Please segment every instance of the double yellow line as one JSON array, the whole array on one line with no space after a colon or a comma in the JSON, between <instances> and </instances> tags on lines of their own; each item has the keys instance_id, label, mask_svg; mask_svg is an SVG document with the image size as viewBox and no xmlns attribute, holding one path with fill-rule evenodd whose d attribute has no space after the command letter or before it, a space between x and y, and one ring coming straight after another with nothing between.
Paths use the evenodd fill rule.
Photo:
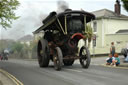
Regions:
<instances>
[{"instance_id":1,"label":"double yellow line","mask_svg":"<svg viewBox=\"0 0 128 85\"><path fill-rule=\"evenodd\" d=\"M14 76L7 72L1 69L0 70L1 74L2 73L9 78L17 85L24 85L24 84L14 77Z\"/></svg>"}]
</instances>

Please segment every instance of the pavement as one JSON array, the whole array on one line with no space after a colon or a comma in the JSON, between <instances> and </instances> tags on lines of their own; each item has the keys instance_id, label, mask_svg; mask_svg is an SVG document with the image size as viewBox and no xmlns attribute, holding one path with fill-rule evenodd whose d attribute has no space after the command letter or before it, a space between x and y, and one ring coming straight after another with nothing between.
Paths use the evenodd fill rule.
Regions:
<instances>
[{"instance_id":1,"label":"pavement","mask_svg":"<svg viewBox=\"0 0 128 85\"><path fill-rule=\"evenodd\" d=\"M120 58L121 64L120 63L119 67L124 67L128 68L128 62L124 62L124 58Z\"/></svg>"},{"instance_id":2,"label":"pavement","mask_svg":"<svg viewBox=\"0 0 128 85\"><path fill-rule=\"evenodd\" d=\"M103 64L106 63L106 58L108 58L108 56L103 56L99 57L96 57L92 58L92 61L95 63ZM124 62L124 56L119 56L120 60L120 62L121 62L119 66L124 67L128 67L128 62ZM99 63L99 61L100 61L100 62Z\"/></svg>"},{"instance_id":3,"label":"pavement","mask_svg":"<svg viewBox=\"0 0 128 85\"><path fill-rule=\"evenodd\" d=\"M99 57L93 57L91 63L91 64L96 65L100 65L106 67L116 68L123 69L128 69L128 62L124 62L124 57L123 56L119 56L120 60L120 62L121 62L119 66L114 67L109 65L106 65L106 59L109 57L105 56L101 56Z\"/></svg>"},{"instance_id":4,"label":"pavement","mask_svg":"<svg viewBox=\"0 0 128 85\"><path fill-rule=\"evenodd\" d=\"M16 78L12 75L5 71L1 69L0 70L0 85L21 85L18 83L18 79L17 81ZM103 56L101 57L93 57L91 63L91 64L96 65L101 65L107 68L108 67L112 67L110 66L106 66L105 63L105 59L108 57ZM119 56L121 63L118 67L114 67L114 68L123 69L128 69L128 63L123 62L124 60L123 56Z\"/></svg>"},{"instance_id":5,"label":"pavement","mask_svg":"<svg viewBox=\"0 0 128 85\"><path fill-rule=\"evenodd\" d=\"M0 70L0 85L16 85L13 80L9 77L8 73L5 73L7 72L1 69Z\"/></svg>"}]
</instances>

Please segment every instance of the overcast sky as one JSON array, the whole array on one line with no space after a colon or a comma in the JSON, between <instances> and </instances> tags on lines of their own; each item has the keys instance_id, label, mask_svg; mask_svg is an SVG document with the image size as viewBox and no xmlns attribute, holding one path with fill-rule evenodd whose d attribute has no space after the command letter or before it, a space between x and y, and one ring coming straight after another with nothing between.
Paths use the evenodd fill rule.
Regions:
<instances>
[{"instance_id":1,"label":"overcast sky","mask_svg":"<svg viewBox=\"0 0 128 85\"><path fill-rule=\"evenodd\" d=\"M32 34L32 32L42 25L42 20L50 13L48 12L55 11L60 11L61 9L61 5L64 5L72 9L77 10L83 9L84 10L90 12L106 8L107 9L114 11L114 5L116 0L19 0L20 4L20 5L16 11L17 12L15 12L17 16L21 16L20 17L18 20L14 21L13 20L12 28L8 28L7 30L3 29L1 30L2 26L0 29L1 33L0 31L0 39L3 38L8 38L17 39L23 36L23 35ZM128 15L128 14L123 8L122 6L121 11L121 13L127 15Z\"/></svg>"}]
</instances>

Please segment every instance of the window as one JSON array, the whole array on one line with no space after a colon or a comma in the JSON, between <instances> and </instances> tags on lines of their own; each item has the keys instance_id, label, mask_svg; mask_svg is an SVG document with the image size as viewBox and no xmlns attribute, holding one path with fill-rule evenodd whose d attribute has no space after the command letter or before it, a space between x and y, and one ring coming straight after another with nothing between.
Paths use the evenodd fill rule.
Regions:
<instances>
[{"instance_id":1,"label":"window","mask_svg":"<svg viewBox=\"0 0 128 85\"><path fill-rule=\"evenodd\" d=\"M93 31L96 32L97 32L97 22L95 22L97 21L93 22Z\"/></svg>"},{"instance_id":2,"label":"window","mask_svg":"<svg viewBox=\"0 0 128 85\"><path fill-rule=\"evenodd\" d=\"M123 42L121 41L116 41L117 44L121 44Z\"/></svg>"},{"instance_id":3,"label":"window","mask_svg":"<svg viewBox=\"0 0 128 85\"><path fill-rule=\"evenodd\" d=\"M93 36L93 47L96 47L96 36L97 35Z\"/></svg>"}]
</instances>

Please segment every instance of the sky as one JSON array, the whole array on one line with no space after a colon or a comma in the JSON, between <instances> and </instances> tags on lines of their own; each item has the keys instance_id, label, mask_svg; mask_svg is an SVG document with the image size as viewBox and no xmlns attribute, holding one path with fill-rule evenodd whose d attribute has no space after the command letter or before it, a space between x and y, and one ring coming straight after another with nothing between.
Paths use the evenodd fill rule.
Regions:
<instances>
[{"instance_id":1,"label":"sky","mask_svg":"<svg viewBox=\"0 0 128 85\"><path fill-rule=\"evenodd\" d=\"M20 18L14 21L13 20L12 28L9 28L6 30L1 27L0 28L0 39L15 39L15 40L20 38L24 36L25 35L31 34L31 36L33 31L34 31L42 25L42 21L51 11L55 11L60 12L63 10L63 6L67 6L65 7L70 8L76 10L80 10L82 9L88 12L90 12L106 8L107 9L114 11L114 5L116 0L18 0L20 3L20 5L15 12L17 16L20 16ZM121 13L125 15L128 15L128 14L121 5ZM121 4L122 6L122 3Z\"/></svg>"}]
</instances>

